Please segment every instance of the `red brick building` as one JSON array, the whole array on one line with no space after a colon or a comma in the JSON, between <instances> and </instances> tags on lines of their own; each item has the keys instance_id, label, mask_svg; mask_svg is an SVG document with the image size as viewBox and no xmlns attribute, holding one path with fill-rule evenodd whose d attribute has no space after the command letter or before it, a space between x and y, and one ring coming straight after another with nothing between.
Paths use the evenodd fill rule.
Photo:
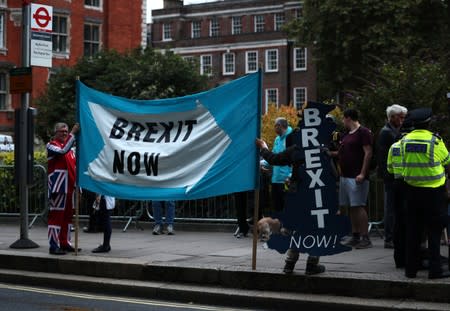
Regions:
<instances>
[{"instance_id":1,"label":"red brick building","mask_svg":"<svg viewBox=\"0 0 450 311\"><path fill-rule=\"evenodd\" d=\"M115 1L111 0L37 0L32 2L53 7L53 30L52 34L53 44L52 68L32 67L32 90L30 106L34 106L31 99L35 98L45 90L48 78L51 73L57 71L59 66L70 66L75 64L79 57L92 55L102 49L115 49L119 51L123 51L146 45L146 0ZM9 94L9 69L22 66L22 0L0 0L0 132L12 132L14 127L14 109L20 107L21 94Z\"/></svg>"},{"instance_id":2,"label":"red brick building","mask_svg":"<svg viewBox=\"0 0 450 311\"><path fill-rule=\"evenodd\" d=\"M151 46L160 49L169 49L182 56L198 63L200 72L209 76L212 87L224 82L258 70L262 68L264 74L263 81L263 113L268 103L272 102L278 105L293 102L298 108L307 100L316 100L316 71L313 64L310 49L302 46L295 46L293 41L288 39L286 33L281 30L282 26L291 20L301 18L302 12L302 1L284 0L225 0L200 4L184 5L182 0L165 0L163 9L152 11Z\"/></svg>"}]
</instances>

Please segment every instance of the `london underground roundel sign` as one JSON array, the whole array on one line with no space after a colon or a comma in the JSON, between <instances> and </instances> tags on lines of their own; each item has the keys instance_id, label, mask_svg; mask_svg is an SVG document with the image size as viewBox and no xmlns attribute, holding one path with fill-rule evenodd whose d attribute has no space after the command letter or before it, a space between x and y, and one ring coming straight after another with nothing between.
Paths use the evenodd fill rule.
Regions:
<instances>
[{"instance_id":1,"label":"london underground roundel sign","mask_svg":"<svg viewBox=\"0 0 450 311\"><path fill-rule=\"evenodd\" d=\"M39 4L31 4L31 28L33 31L52 32L52 6L43 5Z\"/></svg>"}]
</instances>

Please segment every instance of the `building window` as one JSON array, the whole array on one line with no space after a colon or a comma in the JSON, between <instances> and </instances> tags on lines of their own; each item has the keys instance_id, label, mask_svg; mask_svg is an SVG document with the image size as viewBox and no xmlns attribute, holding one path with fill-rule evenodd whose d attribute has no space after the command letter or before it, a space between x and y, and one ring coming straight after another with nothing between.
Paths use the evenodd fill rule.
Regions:
<instances>
[{"instance_id":1,"label":"building window","mask_svg":"<svg viewBox=\"0 0 450 311\"><path fill-rule=\"evenodd\" d=\"M294 88L294 95L293 93L295 107L297 110L301 109L304 104L307 100L307 88L305 87L296 87L298 88Z\"/></svg>"},{"instance_id":2,"label":"building window","mask_svg":"<svg viewBox=\"0 0 450 311\"><path fill-rule=\"evenodd\" d=\"M278 106L278 89L274 88L268 88L270 89L266 89L266 106L268 106L270 104L275 104L277 108Z\"/></svg>"},{"instance_id":3,"label":"building window","mask_svg":"<svg viewBox=\"0 0 450 311\"><path fill-rule=\"evenodd\" d=\"M232 19L232 35L242 34L242 17L240 16L233 16Z\"/></svg>"},{"instance_id":4,"label":"building window","mask_svg":"<svg viewBox=\"0 0 450 311\"><path fill-rule=\"evenodd\" d=\"M0 11L0 49L6 48L5 43L6 28L5 17L5 11Z\"/></svg>"},{"instance_id":5,"label":"building window","mask_svg":"<svg viewBox=\"0 0 450 311\"><path fill-rule=\"evenodd\" d=\"M85 24L84 27L84 56L92 56L99 52L100 48L100 26L97 24Z\"/></svg>"},{"instance_id":6,"label":"building window","mask_svg":"<svg viewBox=\"0 0 450 311\"><path fill-rule=\"evenodd\" d=\"M191 38L200 38L201 34L201 21L192 21L191 28L192 26L191 33Z\"/></svg>"},{"instance_id":7,"label":"building window","mask_svg":"<svg viewBox=\"0 0 450 311\"><path fill-rule=\"evenodd\" d=\"M295 19L299 20L300 19L301 19L303 14L301 9L295 9L294 11L294 15Z\"/></svg>"},{"instance_id":8,"label":"building window","mask_svg":"<svg viewBox=\"0 0 450 311\"><path fill-rule=\"evenodd\" d=\"M68 18L65 16L55 15L54 13L53 17L52 44L53 52L60 53L67 53L68 51L67 43L68 39Z\"/></svg>"},{"instance_id":9,"label":"building window","mask_svg":"<svg viewBox=\"0 0 450 311\"><path fill-rule=\"evenodd\" d=\"M100 8L101 4L101 0L85 0L84 2L85 6L88 6Z\"/></svg>"},{"instance_id":10,"label":"building window","mask_svg":"<svg viewBox=\"0 0 450 311\"><path fill-rule=\"evenodd\" d=\"M307 52L306 48L295 48L294 51L294 61L293 59L294 67L294 71L305 71L307 68Z\"/></svg>"},{"instance_id":11,"label":"building window","mask_svg":"<svg viewBox=\"0 0 450 311\"><path fill-rule=\"evenodd\" d=\"M198 59L194 56L183 56L183 59L188 63L194 68L198 69Z\"/></svg>"},{"instance_id":12,"label":"building window","mask_svg":"<svg viewBox=\"0 0 450 311\"><path fill-rule=\"evenodd\" d=\"M7 8L7 0L0 0L0 7Z\"/></svg>"},{"instance_id":13,"label":"building window","mask_svg":"<svg viewBox=\"0 0 450 311\"><path fill-rule=\"evenodd\" d=\"M208 76L212 74L212 56L210 55L201 55L200 60L200 74L204 75L208 75Z\"/></svg>"},{"instance_id":14,"label":"building window","mask_svg":"<svg viewBox=\"0 0 450 311\"><path fill-rule=\"evenodd\" d=\"M247 51L246 54L246 73L252 73L257 71L258 69L258 52L256 51Z\"/></svg>"},{"instance_id":15,"label":"building window","mask_svg":"<svg viewBox=\"0 0 450 311\"><path fill-rule=\"evenodd\" d=\"M172 25L170 24L164 23L163 26L163 37L162 35L163 41L168 41L172 40Z\"/></svg>"},{"instance_id":16,"label":"building window","mask_svg":"<svg viewBox=\"0 0 450 311\"><path fill-rule=\"evenodd\" d=\"M8 97L7 90L7 74L3 72L0 72L0 110L6 110L9 108L8 105L7 101Z\"/></svg>"},{"instance_id":17,"label":"building window","mask_svg":"<svg viewBox=\"0 0 450 311\"><path fill-rule=\"evenodd\" d=\"M215 37L219 36L220 32L220 27L219 22L217 18L214 18L210 20L210 37Z\"/></svg>"},{"instance_id":18,"label":"building window","mask_svg":"<svg viewBox=\"0 0 450 311\"><path fill-rule=\"evenodd\" d=\"M231 75L235 74L235 54L233 53L226 53L224 54L223 55L223 75Z\"/></svg>"},{"instance_id":19,"label":"building window","mask_svg":"<svg viewBox=\"0 0 450 311\"><path fill-rule=\"evenodd\" d=\"M285 17L284 13L275 13L274 18L274 30L276 31L280 31L282 27L285 23Z\"/></svg>"},{"instance_id":20,"label":"building window","mask_svg":"<svg viewBox=\"0 0 450 311\"><path fill-rule=\"evenodd\" d=\"M264 15L258 15L254 16L254 32L264 32L265 24Z\"/></svg>"},{"instance_id":21,"label":"building window","mask_svg":"<svg viewBox=\"0 0 450 311\"><path fill-rule=\"evenodd\" d=\"M266 62L265 64L266 72L277 72L278 70L278 50L276 49L272 49L270 50L266 50Z\"/></svg>"}]
</instances>

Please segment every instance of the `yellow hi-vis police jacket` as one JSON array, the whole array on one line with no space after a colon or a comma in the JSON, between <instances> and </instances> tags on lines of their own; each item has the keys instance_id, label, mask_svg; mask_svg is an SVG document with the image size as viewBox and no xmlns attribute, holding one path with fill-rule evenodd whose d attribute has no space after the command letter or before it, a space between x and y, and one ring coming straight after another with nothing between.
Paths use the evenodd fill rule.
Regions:
<instances>
[{"instance_id":1,"label":"yellow hi-vis police jacket","mask_svg":"<svg viewBox=\"0 0 450 311\"><path fill-rule=\"evenodd\" d=\"M402 174L403 166L403 159L401 151L401 142L400 140L391 145L391 146L388 152L387 163L387 171L391 174L393 174L395 179L401 179L403 178Z\"/></svg>"},{"instance_id":2,"label":"yellow hi-vis police jacket","mask_svg":"<svg viewBox=\"0 0 450 311\"><path fill-rule=\"evenodd\" d=\"M427 130L419 129L411 132L403 137L400 142L401 146L401 153L403 157L402 170L402 175L406 183L415 187L421 187L436 188L445 185L445 170L444 166L450 164L450 158L449 153L442 139Z\"/></svg>"}]
</instances>

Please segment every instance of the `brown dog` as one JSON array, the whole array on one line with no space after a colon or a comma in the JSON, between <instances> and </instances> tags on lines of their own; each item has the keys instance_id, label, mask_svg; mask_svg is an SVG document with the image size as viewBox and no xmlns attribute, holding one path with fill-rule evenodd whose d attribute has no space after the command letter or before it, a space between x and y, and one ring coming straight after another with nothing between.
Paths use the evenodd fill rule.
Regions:
<instances>
[{"instance_id":1,"label":"brown dog","mask_svg":"<svg viewBox=\"0 0 450 311\"><path fill-rule=\"evenodd\" d=\"M271 234L280 234L280 233L284 234L284 230L281 228L281 224L279 220L280 219L274 218L276 219L269 217L263 217L258 221L257 225L258 235L259 239L263 242L267 242L270 238Z\"/></svg>"}]
</instances>

